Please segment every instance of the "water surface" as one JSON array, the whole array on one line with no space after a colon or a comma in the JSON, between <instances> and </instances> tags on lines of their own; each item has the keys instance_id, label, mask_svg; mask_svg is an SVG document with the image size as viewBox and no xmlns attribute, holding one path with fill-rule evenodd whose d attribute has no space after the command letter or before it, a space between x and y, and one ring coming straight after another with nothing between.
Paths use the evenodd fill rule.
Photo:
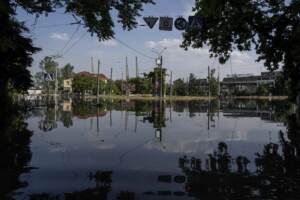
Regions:
<instances>
[{"instance_id":1,"label":"water surface","mask_svg":"<svg viewBox=\"0 0 300 200\"><path fill-rule=\"evenodd\" d=\"M26 116L27 127L32 133L30 147L32 157L28 163L30 170L20 175L20 179L27 184L19 188L14 196L17 199L172 199L235 199L239 198L276 199L281 192L276 177L270 180L265 177L271 172L270 164L274 166L273 172L282 176L287 170L283 162L286 158L283 144L290 142L286 130L288 105L284 102L254 101L227 101L221 102L215 101L209 102L203 101L175 102L153 101L103 101L99 108L92 102L73 100L60 101L58 106L46 102L32 103L32 107ZM290 199L298 198L299 194L295 191L291 193ZM294 172L294 176L299 173L298 165ZM294 152L294 156L299 155Z\"/></svg>"}]
</instances>

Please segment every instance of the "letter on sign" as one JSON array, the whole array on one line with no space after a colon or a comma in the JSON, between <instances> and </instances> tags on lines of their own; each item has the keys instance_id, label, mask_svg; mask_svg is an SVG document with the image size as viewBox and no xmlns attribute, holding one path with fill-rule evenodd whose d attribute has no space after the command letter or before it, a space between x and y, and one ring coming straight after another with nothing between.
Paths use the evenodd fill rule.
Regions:
<instances>
[{"instance_id":1,"label":"letter on sign","mask_svg":"<svg viewBox=\"0 0 300 200\"><path fill-rule=\"evenodd\" d=\"M167 31L172 31L173 25L173 18L169 17L160 17L159 28L160 30Z\"/></svg>"}]
</instances>

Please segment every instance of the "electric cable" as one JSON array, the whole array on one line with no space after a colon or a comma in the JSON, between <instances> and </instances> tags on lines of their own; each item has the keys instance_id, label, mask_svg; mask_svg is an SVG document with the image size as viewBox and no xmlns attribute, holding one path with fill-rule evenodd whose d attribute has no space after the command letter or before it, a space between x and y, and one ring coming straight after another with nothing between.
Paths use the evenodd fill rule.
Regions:
<instances>
[{"instance_id":1,"label":"electric cable","mask_svg":"<svg viewBox=\"0 0 300 200\"><path fill-rule=\"evenodd\" d=\"M144 57L148 58L149 59L156 59L153 57L149 56L138 50L132 47L126 43L122 41L116 37L114 39L120 43L124 46L133 51L139 54Z\"/></svg>"}]
</instances>

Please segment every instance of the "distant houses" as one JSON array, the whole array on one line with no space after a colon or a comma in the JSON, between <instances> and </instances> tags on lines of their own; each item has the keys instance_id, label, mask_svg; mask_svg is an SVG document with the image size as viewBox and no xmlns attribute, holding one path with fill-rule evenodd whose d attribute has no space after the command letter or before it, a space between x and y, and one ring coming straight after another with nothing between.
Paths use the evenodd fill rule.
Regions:
<instances>
[{"instance_id":1,"label":"distant houses","mask_svg":"<svg viewBox=\"0 0 300 200\"><path fill-rule=\"evenodd\" d=\"M83 71L76 74L77 75L86 77L97 78L97 74L92 73L85 71ZM99 80L101 81L105 81L103 82L107 83L108 79L104 74L100 73L99 76Z\"/></svg>"},{"instance_id":2,"label":"distant houses","mask_svg":"<svg viewBox=\"0 0 300 200\"><path fill-rule=\"evenodd\" d=\"M70 78L68 79L64 79L63 82L63 91L67 93L72 93L74 90L73 86L74 80L74 78ZM74 77L82 77L95 80L96 78L97 80L97 74L91 73L86 71L82 71L80 72L75 74ZM103 74L99 74L99 81L101 81L105 83L106 84L108 80L108 78ZM91 93L91 91L86 91L87 93Z\"/></svg>"},{"instance_id":3,"label":"distant houses","mask_svg":"<svg viewBox=\"0 0 300 200\"><path fill-rule=\"evenodd\" d=\"M63 88L64 92L70 92L71 94L72 90L72 83L73 79L71 78L67 79L64 79L63 82Z\"/></svg>"},{"instance_id":4,"label":"distant houses","mask_svg":"<svg viewBox=\"0 0 300 200\"><path fill-rule=\"evenodd\" d=\"M249 94L255 94L257 90L257 88L261 85L265 85L269 87L275 87L276 81L277 76L282 72L262 72L261 75L242 74L238 75L234 75L226 77L225 77L221 83L221 94L225 95L229 95L233 94L237 92L243 92Z\"/></svg>"}]
</instances>

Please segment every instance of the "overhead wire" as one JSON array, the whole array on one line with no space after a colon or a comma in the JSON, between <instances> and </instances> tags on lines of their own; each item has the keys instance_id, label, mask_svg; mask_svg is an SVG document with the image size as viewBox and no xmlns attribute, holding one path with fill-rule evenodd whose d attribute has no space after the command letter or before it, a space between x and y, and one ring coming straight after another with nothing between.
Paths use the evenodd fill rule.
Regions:
<instances>
[{"instance_id":1,"label":"overhead wire","mask_svg":"<svg viewBox=\"0 0 300 200\"><path fill-rule=\"evenodd\" d=\"M54 27L65 26L71 25L82 24L79 22L70 22L72 23L58 24L54 24L41 26L37 26L33 27L36 29L37 28L50 28Z\"/></svg>"},{"instance_id":2,"label":"overhead wire","mask_svg":"<svg viewBox=\"0 0 300 200\"><path fill-rule=\"evenodd\" d=\"M75 46L86 36L88 32L85 32L85 33L81 35L81 37L70 46L62 55L62 56L66 56L64 55L68 54L69 51L73 49L71 48L75 48L73 47Z\"/></svg>"},{"instance_id":3,"label":"overhead wire","mask_svg":"<svg viewBox=\"0 0 300 200\"><path fill-rule=\"evenodd\" d=\"M67 41L63 47L59 52L62 53L72 40L76 34L80 27L80 24L78 24L78 25L74 31L73 32L71 36L68 41Z\"/></svg>"},{"instance_id":4,"label":"overhead wire","mask_svg":"<svg viewBox=\"0 0 300 200\"><path fill-rule=\"evenodd\" d=\"M132 47L118 38L116 36L114 39L124 46L133 51L137 53L146 58L151 59L156 59L153 57L149 56L138 50L133 47Z\"/></svg>"}]
</instances>

